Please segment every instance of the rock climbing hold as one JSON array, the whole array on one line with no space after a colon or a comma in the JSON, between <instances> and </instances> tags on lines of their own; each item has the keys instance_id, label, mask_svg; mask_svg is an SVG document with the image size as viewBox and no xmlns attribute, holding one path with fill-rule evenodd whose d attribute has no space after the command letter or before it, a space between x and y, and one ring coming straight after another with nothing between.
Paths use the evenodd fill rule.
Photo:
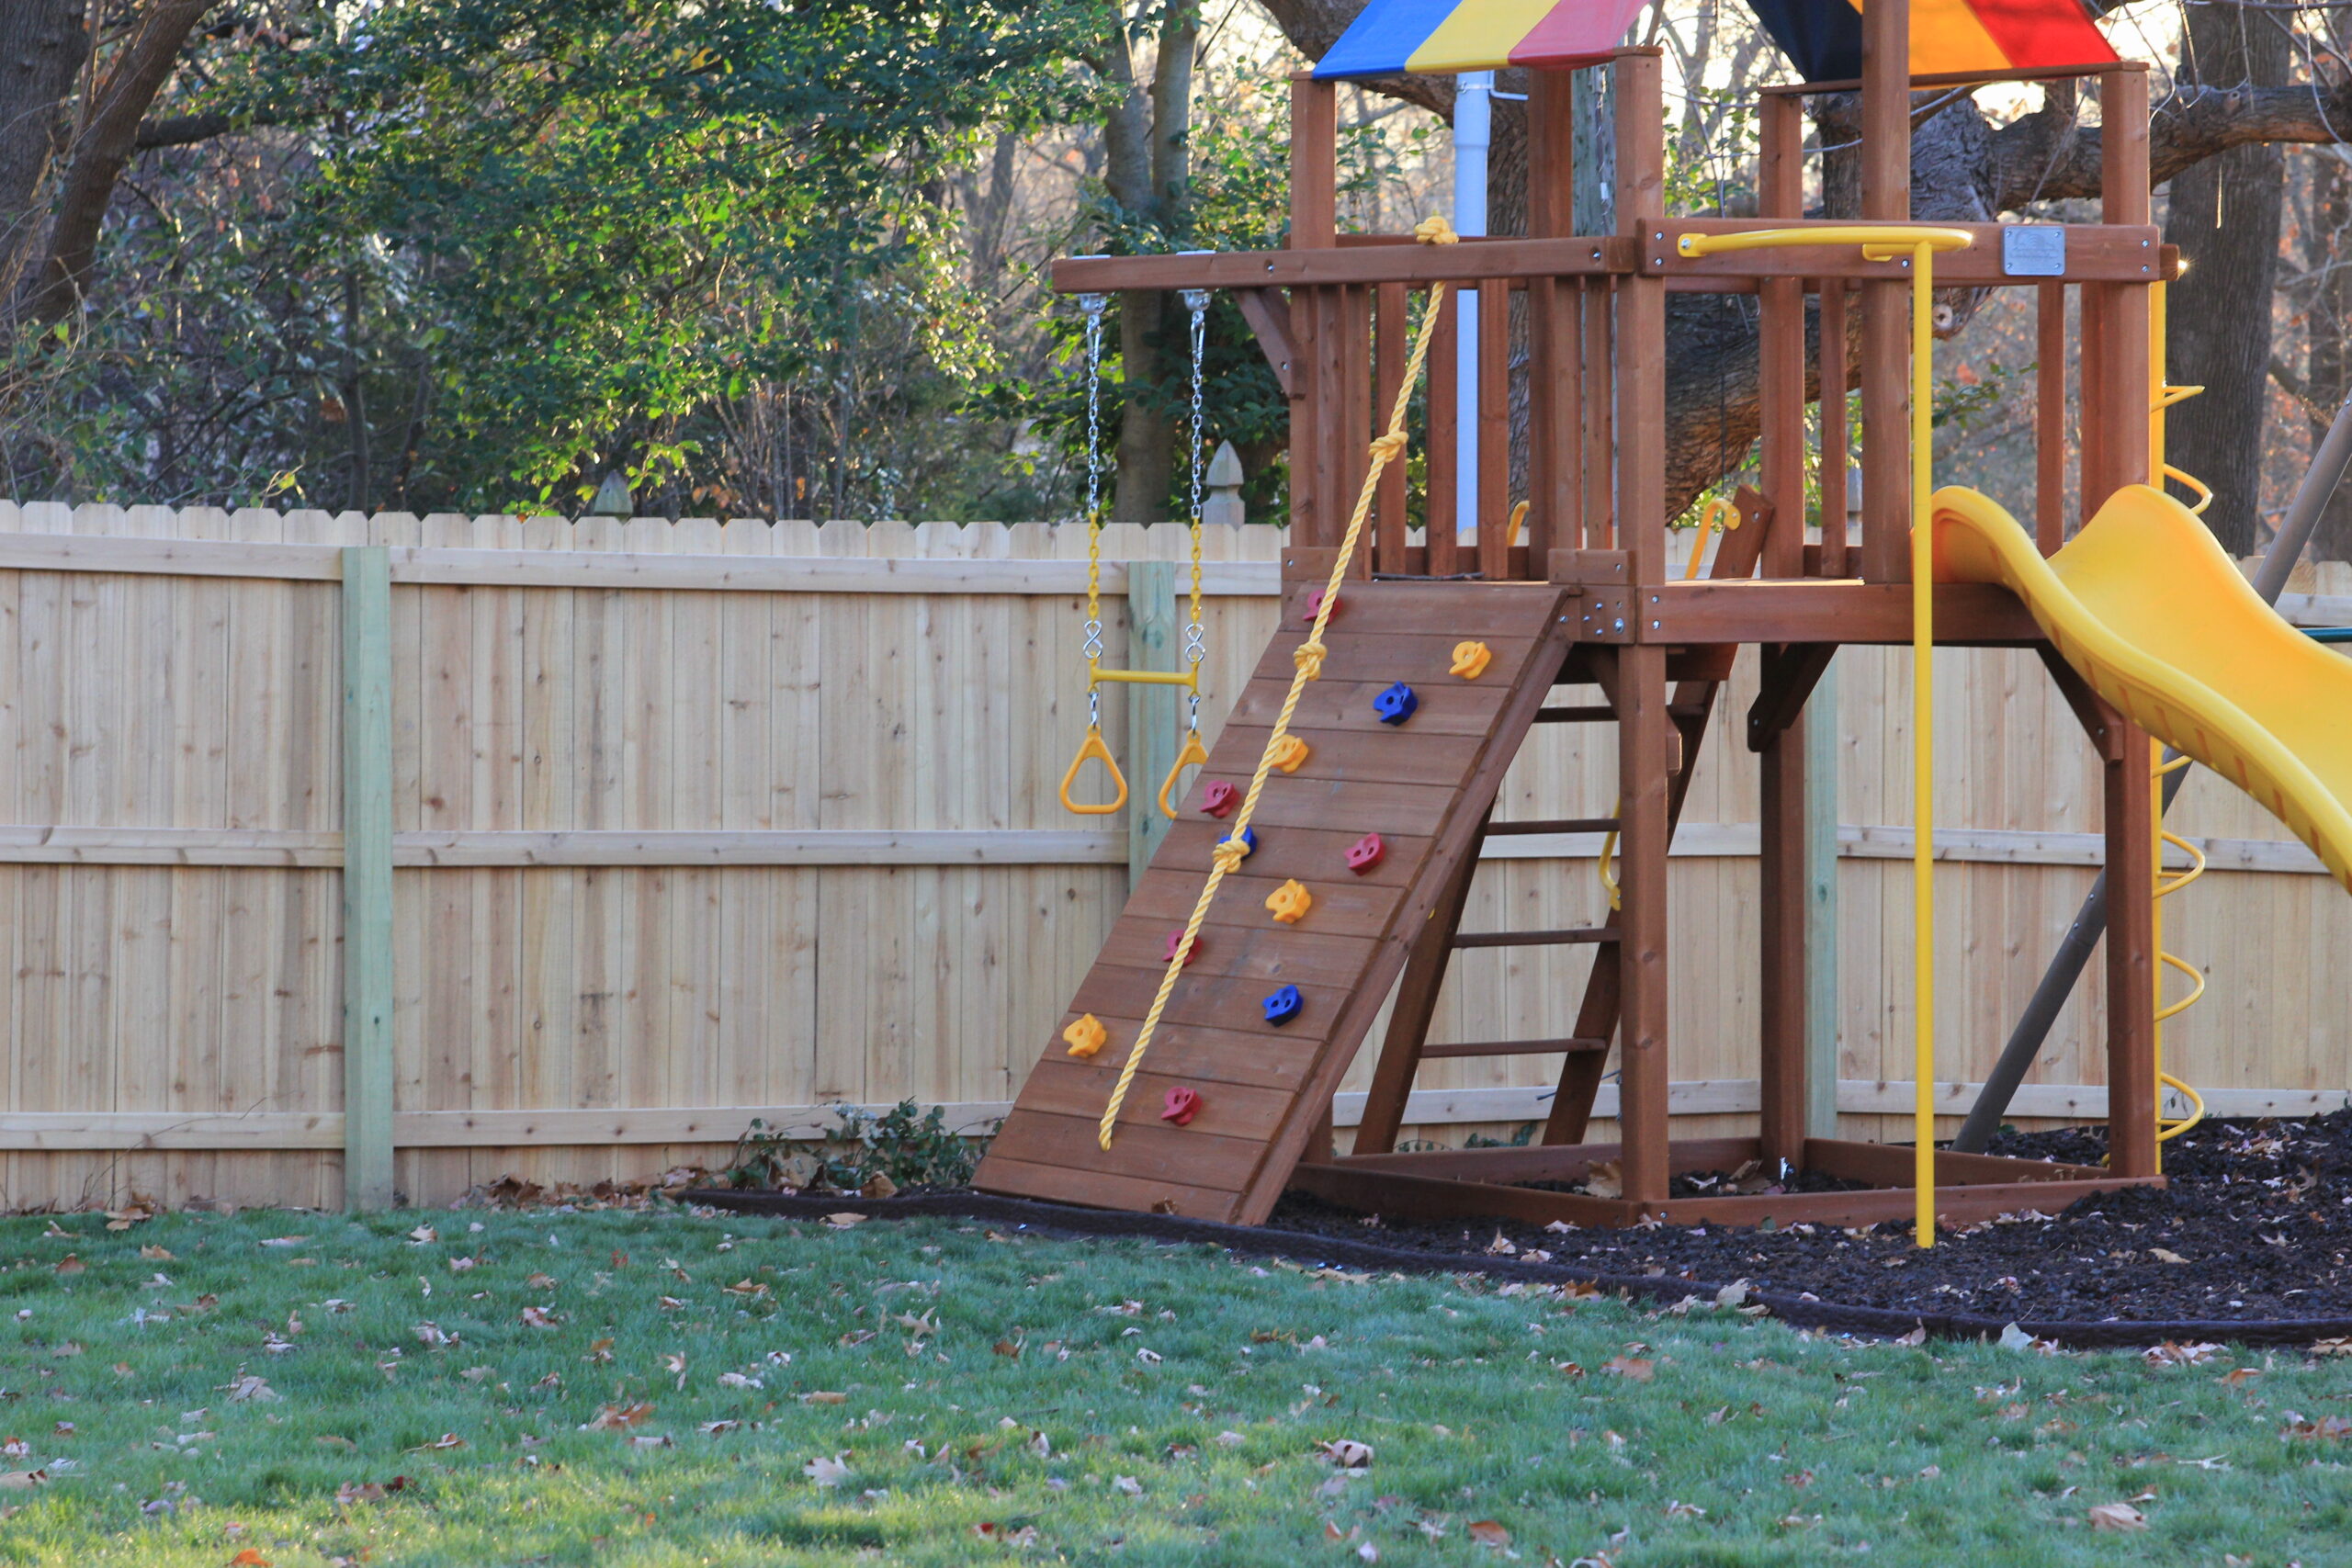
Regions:
<instances>
[{"instance_id":1,"label":"rock climbing hold","mask_svg":"<svg viewBox=\"0 0 2352 1568\"><path fill-rule=\"evenodd\" d=\"M1183 930L1180 928L1169 933L1162 962L1174 961L1183 939ZM1198 959L1205 944L1205 938L1196 935L1191 946L1184 953L1184 966L1188 967Z\"/></svg>"},{"instance_id":2,"label":"rock climbing hold","mask_svg":"<svg viewBox=\"0 0 2352 1568\"><path fill-rule=\"evenodd\" d=\"M1351 872L1358 875L1365 874L1380 863L1385 854L1385 843L1378 832L1368 832L1346 852L1345 862Z\"/></svg>"},{"instance_id":3,"label":"rock climbing hold","mask_svg":"<svg viewBox=\"0 0 2352 1568\"><path fill-rule=\"evenodd\" d=\"M1312 907L1313 899L1310 891L1296 879L1288 879L1265 899L1265 906L1278 923L1294 924L1303 919Z\"/></svg>"},{"instance_id":4,"label":"rock climbing hold","mask_svg":"<svg viewBox=\"0 0 2352 1568\"><path fill-rule=\"evenodd\" d=\"M1208 782L1204 790L1202 807L1207 815L1222 820L1240 803L1241 793L1233 784L1220 780Z\"/></svg>"},{"instance_id":5,"label":"rock climbing hold","mask_svg":"<svg viewBox=\"0 0 2352 1568\"><path fill-rule=\"evenodd\" d=\"M1100 1051L1107 1041L1107 1030L1094 1015L1088 1013L1066 1027L1061 1035L1068 1044L1069 1055L1090 1059Z\"/></svg>"},{"instance_id":6,"label":"rock climbing hold","mask_svg":"<svg viewBox=\"0 0 2352 1568\"><path fill-rule=\"evenodd\" d=\"M1306 598L1306 611L1309 625L1319 615L1327 594L1327 589L1317 588L1310 592ZM1337 620L1344 603L1336 597L1332 602L1331 619Z\"/></svg>"},{"instance_id":7,"label":"rock climbing hold","mask_svg":"<svg viewBox=\"0 0 2352 1568\"><path fill-rule=\"evenodd\" d=\"M1167 1093L1161 1118L1179 1126L1188 1125L1201 1109L1202 1101L1198 1093L1190 1088L1179 1087L1170 1089Z\"/></svg>"},{"instance_id":8,"label":"rock climbing hold","mask_svg":"<svg viewBox=\"0 0 2352 1568\"><path fill-rule=\"evenodd\" d=\"M1263 999L1262 1010L1266 1022L1278 1026L1288 1022L1298 1015L1303 1006L1303 999L1295 985L1284 985L1270 994Z\"/></svg>"},{"instance_id":9,"label":"rock climbing hold","mask_svg":"<svg viewBox=\"0 0 2352 1568\"><path fill-rule=\"evenodd\" d=\"M1401 725L1414 714L1418 706L1418 697L1410 686L1399 681L1385 689L1374 698L1374 706L1379 722L1389 725Z\"/></svg>"},{"instance_id":10,"label":"rock climbing hold","mask_svg":"<svg viewBox=\"0 0 2352 1568\"><path fill-rule=\"evenodd\" d=\"M1298 736L1286 734L1273 749L1272 761L1273 767L1285 774L1295 773L1311 754L1311 750L1306 742Z\"/></svg>"},{"instance_id":11,"label":"rock climbing hold","mask_svg":"<svg viewBox=\"0 0 2352 1568\"><path fill-rule=\"evenodd\" d=\"M1245 827L1241 831L1238 840L1245 859L1256 850L1258 842L1254 829ZM1237 840L1229 837L1221 842L1230 843Z\"/></svg>"},{"instance_id":12,"label":"rock climbing hold","mask_svg":"<svg viewBox=\"0 0 2352 1568\"><path fill-rule=\"evenodd\" d=\"M1457 644L1453 649L1450 673L1466 680L1476 680L1486 671L1492 660L1492 650L1483 641L1468 640Z\"/></svg>"}]
</instances>

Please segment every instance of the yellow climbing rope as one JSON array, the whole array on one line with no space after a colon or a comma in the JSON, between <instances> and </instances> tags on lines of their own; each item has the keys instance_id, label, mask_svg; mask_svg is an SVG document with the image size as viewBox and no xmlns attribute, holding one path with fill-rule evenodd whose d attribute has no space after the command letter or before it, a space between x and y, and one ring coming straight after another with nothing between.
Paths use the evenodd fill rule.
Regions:
<instances>
[{"instance_id":1,"label":"yellow climbing rope","mask_svg":"<svg viewBox=\"0 0 2352 1568\"><path fill-rule=\"evenodd\" d=\"M1369 443L1370 460L1360 494L1318 604L1307 638L1294 653L1295 675L1227 837L1213 850L1209 874L1164 971L1161 982L1112 1091L1098 1127L1098 1145L1106 1150L1112 1145L1115 1122L1222 880L1248 853L1242 840L1267 781L1286 749L1288 728L1306 683L1318 678L1328 649L1322 638L1370 515L1385 467L1401 457L1408 443L1406 425L1410 396L1419 378L1441 312L1445 285L1433 283L1384 434ZM1421 244L1455 244L1457 237L1442 218L1432 217L1417 227L1415 237Z\"/></svg>"}]
</instances>

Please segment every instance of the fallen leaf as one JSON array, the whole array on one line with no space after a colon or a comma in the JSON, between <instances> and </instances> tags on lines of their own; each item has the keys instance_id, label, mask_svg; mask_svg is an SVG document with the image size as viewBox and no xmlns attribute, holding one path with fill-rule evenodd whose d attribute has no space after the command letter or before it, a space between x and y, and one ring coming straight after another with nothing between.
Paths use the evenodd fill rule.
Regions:
<instances>
[{"instance_id":1,"label":"fallen leaf","mask_svg":"<svg viewBox=\"0 0 2352 1568\"><path fill-rule=\"evenodd\" d=\"M431 1224L423 1224L409 1232L407 1238L412 1244L420 1246L433 1243L438 1240L437 1231Z\"/></svg>"},{"instance_id":2,"label":"fallen leaf","mask_svg":"<svg viewBox=\"0 0 2352 1568\"><path fill-rule=\"evenodd\" d=\"M1320 1457L1336 1467L1352 1471L1362 1471L1373 1461L1375 1450L1369 1445L1349 1438L1318 1443L1317 1450Z\"/></svg>"},{"instance_id":3,"label":"fallen leaf","mask_svg":"<svg viewBox=\"0 0 2352 1568\"><path fill-rule=\"evenodd\" d=\"M525 1325L538 1328L552 1328L558 1326L560 1320L549 1309L536 1305L528 1305L520 1310L520 1319Z\"/></svg>"},{"instance_id":4,"label":"fallen leaf","mask_svg":"<svg viewBox=\"0 0 2352 1568\"><path fill-rule=\"evenodd\" d=\"M2120 1532L2133 1532L2143 1531L2149 1529L2145 1514L2126 1503L2110 1503L2093 1506L2087 1511L2087 1519L2095 1530Z\"/></svg>"},{"instance_id":5,"label":"fallen leaf","mask_svg":"<svg viewBox=\"0 0 2352 1568\"><path fill-rule=\"evenodd\" d=\"M247 1374L236 1378L226 1387L230 1402L277 1402L280 1397L265 1380L258 1376Z\"/></svg>"},{"instance_id":6,"label":"fallen leaf","mask_svg":"<svg viewBox=\"0 0 2352 1568\"><path fill-rule=\"evenodd\" d=\"M2187 1265L2190 1260L2182 1255L2163 1247L2153 1247L2148 1249L2151 1256L2160 1262L2170 1265Z\"/></svg>"},{"instance_id":7,"label":"fallen leaf","mask_svg":"<svg viewBox=\"0 0 2352 1568\"><path fill-rule=\"evenodd\" d=\"M294 1235L262 1239L256 1244L261 1247L274 1248L289 1248L300 1246L310 1239L307 1235Z\"/></svg>"},{"instance_id":8,"label":"fallen leaf","mask_svg":"<svg viewBox=\"0 0 2352 1568\"><path fill-rule=\"evenodd\" d=\"M1509 1549L1512 1539L1510 1531L1497 1520L1483 1519L1471 1522L1466 1528L1469 1538L1480 1546L1498 1551Z\"/></svg>"},{"instance_id":9,"label":"fallen leaf","mask_svg":"<svg viewBox=\"0 0 2352 1568\"><path fill-rule=\"evenodd\" d=\"M1623 1197L1623 1180L1620 1162L1613 1160L1595 1162L1589 1169L1586 1179L1586 1190L1589 1195L1598 1198L1613 1199Z\"/></svg>"},{"instance_id":10,"label":"fallen leaf","mask_svg":"<svg viewBox=\"0 0 2352 1568\"><path fill-rule=\"evenodd\" d=\"M322 1434L313 1438L317 1444L344 1450L356 1450L356 1446L353 1440L338 1435L329 1434Z\"/></svg>"},{"instance_id":11,"label":"fallen leaf","mask_svg":"<svg viewBox=\"0 0 2352 1568\"><path fill-rule=\"evenodd\" d=\"M535 1272L528 1277L526 1281L526 1288L537 1290L552 1290L558 1288L559 1282L556 1279L543 1272Z\"/></svg>"},{"instance_id":12,"label":"fallen leaf","mask_svg":"<svg viewBox=\"0 0 2352 1568\"><path fill-rule=\"evenodd\" d=\"M2224 1386L2240 1386L2260 1376L2261 1369L2247 1367L2239 1367L2222 1375L2218 1381Z\"/></svg>"},{"instance_id":13,"label":"fallen leaf","mask_svg":"<svg viewBox=\"0 0 2352 1568\"><path fill-rule=\"evenodd\" d=\"M841 1404L846 1403L847 1394L842 1392L829 1391L812 1391L798 1395L799 1402L805 1404Z\"/></svg>"},{"instance_id":14,"label":"fallen leaf","mask_svg":"<svg viewBox=\"0 0 2352 1568\"><path fill-rule=\"evenodd\" d=\"M700 1424L697 1429L705 1435L717 1436L738 1429L742 1425L739 1419L718 1419Z\"/></svg>"},{"instance_id":15,"label":"fallen leaf","mask_svg":"<svg viewBox=\"0 0 2352 1568\"><path fill-rule=\"evenodd\" d=\"M1112 1483L1114 1489L1125 1495L1136 1497L1142 1496L1144 1489L1136 1477L1125 1475L1114 1475Z\"/></svg>"},{"instance_id":16,"label":"fallen leaf","mask_svg":"<svg viewBox=\"0 0 2352 1568\"><path fill-rule=\"evenodd\" d=\"M143 1246L140 1248L139 1255L142 1260L165 1262L175 1261L175 1255L163 1246L151 1244Z\"/></svg>"},{"instance_id":17,"label":"fallen leaf","mask_svg":"<svg viewBox=\"0 0 2352 1568\"><path fill-rule=\"evenodd\" d=\"M1898 1337L1893 1341L1895 1345L1906 1347L1919 1347L1926 1345L1928 1335L1923 1324L1905 1335Z\"/></svg>"},{"instance_id":18,"label":"fallen leaf","mask_svg":"<svg viewBox=\"0 0 2352 1568\"><path fill-rule=\"evenodd\" d=\"M849 1478L850 1472L845 1462L846 1453L842 1452L830 1457L820 1457L811 1460L802 1467L802 1472L818 1486L823 1488L837 1487Z\"/></svg>"},{"instance_id":19,"label":"fallen leaf","mask_svg":"<svg viewBox=\"0 0 2352 1568\"><path fill-rule=\"evenodd\" d=\"M60 1276L70 1276L81 1274L85 1271L87 1266L79 1259L77 1255L70 1253L54 1266L54 1272Z\"/></svg>"},{"instance_id":20,"label":"fallen leaf","mask_svg":"<svg viewBox=\"0 0 2352 1568\"><path fill-rule=\"evenodd\" d=\"M2202 1365L2222 1353L2223 1347L2214 1343L2165 1341L2143 1352L2143 1359L2152 1366Z\"/></svg>"},{"instance_id":21,"label":"fallen leaf","mask_svg":"<svg viewBox=\"0 0 2352 1568\"><path fill-rule=\"evenodd\" d=\"M718 1382L723 1387L755 1389L763 1389L763 1383L760 1379L734 1371L728 1371L719 1375Z\"/></svg>"},{"instance_id":22,"label":"fallen leaf","mask_svg":"<svg viewBox=\"0 0 2352 1568\"><path fill-rule=\"evenodd\" d=\"M50 1476L45 1469L0 1472L0 1490L29 1490L46 1483Z\"/></svg>"},{"instance_id":23,"label":"fallen leaf","mask_svg":"<svg viewBox=\"0 0 2352 1568\"><path fill-rule=\"evenodd\" d=\"M1647 1382L1653 1379L1655 1372L1655 1360L1646 1358L1618 1356L1602 1364L1600 1371L1640 1382Z\"/></svg>"},{"instance_id":24,"label":"fallen leaf","mask_svg":"<svg viewBox=\"0 0 2352 1568\"><path fill-rule=\"evenodd\" d=\"M272 1561L261 1555L257 1550L248 1547L242 1550L228 1562L227 1568L272 1568Z\"/></svg>"},{"instance_id":25,"label":"fallen leaf","mask_svg":"<svg viewBox=\"0 0 2352 1568\"><path fill-rule=\"evenodd\" d=\"M824 1215L826 1224L838 1229L846 1229L863 1223L868 1216L863 1213L841 1212Z\"/></svg>"},{"instance_id":26,"label":"fallen leaf","mask_svg":"<svg viewBox=\"0 0 2352 1568\"><path fill-rule=\"evenodd\" d=\"M410 1452L438 1451L453 1450L467 1446L465 1440L453 1432L446 1432L438 1438L424 1444L418 1445L406 1450Z\"/></svg>"},{"instance_id":27,"label":"fallen leaf","mask_svg":"<svg viewBox=\"0 0 2352 1568\"><path fill-rule=\"evenodd\" d=\"M584 1431L624 1430L642 1423L653 1413L653 1406L645 1401L628 1404L609 1404L601 1407L595 1417L579 1428Z\"/></svg>"}]
</instances>

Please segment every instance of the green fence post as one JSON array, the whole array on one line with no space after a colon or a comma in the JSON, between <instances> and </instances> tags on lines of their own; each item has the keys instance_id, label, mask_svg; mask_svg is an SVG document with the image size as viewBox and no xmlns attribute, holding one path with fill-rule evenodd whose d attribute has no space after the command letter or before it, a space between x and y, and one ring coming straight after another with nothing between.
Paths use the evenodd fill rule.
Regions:
<instances>
[{"instance_id":1,"label":"green fence post","mask_svg":"<svg viewBox=\"0 0 2352 1568\"><path fill-rule=\"evenodd\" d=\"M391 677L389 553L383 547L355 547L343 549L343 795L345 1183L346 1207L355 1211L389 1208L395 1202L393 1153L393 987Z\"/></svg>"},{"instance_id":2,"label":"green fence post","mask_svg":"<svg viewBox=\"0 0 2352 1568\"><path fill-rule=\"evenodd\" d=\"M1159 811L1157 795L1179 751L1182 694L1177 687L1138 682L1126 687L1128 740L1126 767L1130 785L1128 857L1132 886L1140 881L1170 823ZM1180 565L1171 561L1141 560L1126 563L1129 668L1154 671L1179 671L1182 652L1176 595Z\"/></svg>"}]
</instances>

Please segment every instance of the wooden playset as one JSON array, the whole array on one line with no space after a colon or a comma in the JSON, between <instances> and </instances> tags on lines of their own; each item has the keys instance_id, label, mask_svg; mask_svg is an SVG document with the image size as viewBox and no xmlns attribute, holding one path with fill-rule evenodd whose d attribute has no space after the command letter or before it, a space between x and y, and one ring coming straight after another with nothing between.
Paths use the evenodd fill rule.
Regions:
<instances>
[{"instance_id":1,"label":"wooden playset","mask_svg":"<svg viewBox=\"0 0 2352 1568\"><path fill-rule=\"evenodd\" d=\"M2160 493L2162 379L2150 318L2170 265L2150 220L2145 69L2098 51L1940 73L1902 0L1873 0L1858 18L1860 74L1762 94L1758 216L1686 220L1664 212L1661 55L1651 48L1409 55L1416 70L1530 63L1525 237L1343 236L1335 231L1334 75L1350 69L1347 47L1294 85L1290 247L1269 253L1064 260L1054 286L1090 296L1167 288L1233 289L1293 403L1284 616L1176 818L979 1170L980 1188L1045 1200L1259 1224L1288 1186L1363 1211L1611 1224L1886 1220L1979 1217L2163 1180L2152 732L2254 791L2346 877L2352 767L2302 716L2320 693L2341 710L2344 662L2276 622L2188 510ZM2117 888L2106 946L2109 1157L2097 1168L1936 1151L1927 1098L1933 1081L1928 660L1917 660L1918 1118L1915 1148L1815 1136L1807 1127L1804 862L1806 698L1838 646L2032 647L2063 690L2104 767L2106 867ZM1738 958L1668 952L1667 859L1686 787L1736 651L1758 646L1761 686L1744 729L1761 762L1760 1118L1751 1137L1670 1139L1668 964ZM2089 77L2101 106L2102 222L2059 227L1910 222L1911 87L2048 77ZM1931 286L2038 291L2038 511L2030 532L1973 491L1931 491L1925 423ZM1668 296L1679 292L1750 295L1760 324L1760 476L1699 577L1668 575L1666 429ZM1607 832L1616 835L1611 912L1583 930L1462 931L1482 841L1493 834ZM1453 364L1452 297L1517 303L1528 356L1524 526L1509 497L1510 309L1478 315L1478 515L1453 515L1453 384L1430 378L1424 542L1408 533L1403 412L1423 359ZM1434 1045L1425 1038L1454 952L1563 943L1596 949L1580 1008L1548 1038ZM1404 1153L1394 1146L1423 1060L1536 1054L1565 1063L1539 1144ZM1532 725L1615 726L1619 800L1568 803L1546 820L1491 820L1498 784ZM1852 222L1805 218L1804 95L1860 90L1861 214ZM1611 73L1616 233L1572 232L1571 66ZM1352 1153L1331 1150L1332 1093L1392 992L1394 1006ZM1750 1165L1780 1190L1729 1196L1677 1190L1677 1176ZM1611 1057L1620 1083L1617 1143L1584 1141ZM1860 536L1832 503L1809 544L1807 491L1841 498L1860 462ZM2063 349L2068 290L2079 295L2079 396L2069 403ZM2080 530L2066 542L2068 434L2079 444ZM1831 389L1808 443L1808 382ZM1860 386L1858 440L1836 389ZM2229 638L2196 634L2220 610Z\"/></svg>"}]
</instances>

